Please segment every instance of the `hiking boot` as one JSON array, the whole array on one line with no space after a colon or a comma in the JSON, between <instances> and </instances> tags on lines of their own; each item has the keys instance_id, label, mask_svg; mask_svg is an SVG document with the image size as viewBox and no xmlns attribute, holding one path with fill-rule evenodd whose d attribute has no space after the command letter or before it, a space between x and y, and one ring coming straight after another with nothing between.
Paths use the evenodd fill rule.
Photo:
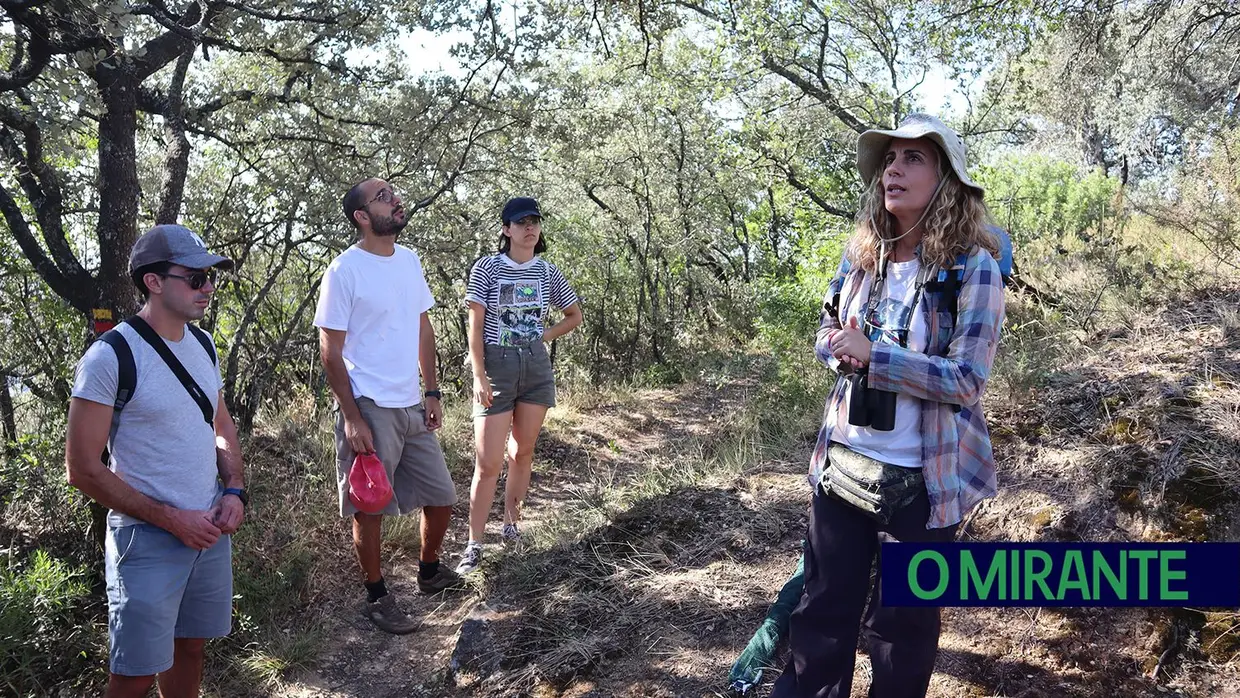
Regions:
<instances>
[{"instance_id":1,"label":"hiking boot","mask_svg":"<svg viewBox=\"0 0 1240 698\"><path fill-rule=\"evenodd\" d=\"M473 572L479 567L482 557L482 544L475 541L470 541L462 555L461 560L455 570L456 575L465 575Z\"/></svg>"},{"instance_id":2,"label":"hiking boot","mask_svg":"<svg viewBox=\"0 0 1240 698\"><path fill-rule=\"evenodd\" d=\"M515 523L504 524L502 531L501 537L504 544L508 546L514 546L519 545L522 539L522 535Z\"/></svg>"},{"instance_id":3,"label":"hiking boot","mask_svg":"<svg viewBox=\"0 0 1240 698\"><path fill-rule=\"evenodd\" d=\"M417 584L420 592L424 594L433 594L451 589L464 588L464 581L460 575L451 569L441 564L437 573L429 579L423 579L419 574Z\"/></svg>"},{"instance_id":4,"label":"hiking boot","mask_svg":"<svg viewBox=\"0 0 1240 698\"><path fill-rule=\"evenodd\" d=\"M412 633L420 627L420 622L407 615L397 606L393 595L389 593L377 600L366 604L364 613L378 628L390 634L401 635Z\"/></svg>"}]
</instances>

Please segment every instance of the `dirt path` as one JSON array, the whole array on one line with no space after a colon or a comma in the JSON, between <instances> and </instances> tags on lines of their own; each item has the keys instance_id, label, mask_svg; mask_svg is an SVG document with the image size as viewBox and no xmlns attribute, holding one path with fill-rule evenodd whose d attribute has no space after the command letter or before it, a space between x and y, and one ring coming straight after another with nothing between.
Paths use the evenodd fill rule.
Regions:
<instances>
[{"instance_id":1,"label":"dirt path","mask_svg":"<svg viewBox=\"0 0 1240 698\"><path fill-rule=\"evenodd\" d=\"M326 585L317 596L327 642L313 670L293 677L279 691L286 697L491 695L478 684L458 686L447 669L461 624L483 598L496 616L491 629L505 651L503 692L549 691L549 681L563 685L564 695L710 695L766 610L768 591L781 585L797 558L804 521L803 457L751 462L742 476L710 477L699 483L691 465L720 458L712 450L731 448L754 381L736 380L718 388L695 386L570 401L566 409L554 412L539 443L526 517L527 544L519 555L489 544L482 574L472 591L429 598L414 594L416 543L389 546L389 582L410 612L423 619L424 628L409 636L395 637L376 632L363 617L348 555L336 555L331 566L342 583ZM446 548L452 565L464 540L467 502L459 503ZM501 505L497 500L488 534L494 542ZM599 622L595 628L582 627L582 616Z\"/></svg>"},{"instance_id":2,"label":"dirt path","mask_svg":"<svg viewBox=\"0 0 1240 698\"><path fill-rule=\"evenodd\" d=\"M755 445L747 408L757 382L737 378L714 388L702 385L574 400L554 414L540 443L527 513L529 542L519 555L492 548L474 590L433 599L412 595L416 545L393 545L390 579L410 610L425 620L424 630L403 638L377 633L362 617L350 558L342 551L327 573L339 576L338 592L318 595L327 643L312 671L288 679L279 692L288 698L504 695L565 696L721 696L728 670L796 561L805 524L804 462L813 437L811 420L777 452ZM1234 540L1238 521L1228 478L1240 474L1240 397L1240 335L1227 319L1240 298L1235 290L1206 295L1175 311L1176 325L1153 319L1147 329L1099 337L1096 351L1076 358L1034 392L989 400L1003 491L975 512L961 535L982 540ZM1233 615L1157 609L946 609L939 665L929 694L937 698L982 697L1240 696ZM495 673L452 675L448 668L460 626L483 598L490 613L488 627L502 658ZM461 502L447 548L453 565L463 537L467 503ZM866 695L868 663L861 650L853 696ZM1150 678L1162 655L1162 674Z\"/></svg>"}]
</instances>

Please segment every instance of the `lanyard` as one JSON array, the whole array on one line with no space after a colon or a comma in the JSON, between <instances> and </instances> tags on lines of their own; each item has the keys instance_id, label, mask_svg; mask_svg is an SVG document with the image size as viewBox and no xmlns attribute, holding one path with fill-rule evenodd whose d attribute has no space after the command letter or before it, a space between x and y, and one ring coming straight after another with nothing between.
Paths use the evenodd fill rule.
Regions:
<instances>
[{"instance_id":1,"label":"lanyard","mask_svg":"<svg viewBox=\"0 0 1240 698\"><path fill-rule=\"evenodd\" d=\"M878 341L882 329L874 324L878 306L882 299L886 288L887 267L888 261L885 255L880 263L870 290L863 319L863 331L872 342ZM905 307L894 332L901 348L907 348L912 315L919 304L924 286L933 274L931 266L923 263L918 272L915 282L915 288L911 304ZM917 251L917 258L920 259L920 245Z\"/></svg>"}]
</instances>

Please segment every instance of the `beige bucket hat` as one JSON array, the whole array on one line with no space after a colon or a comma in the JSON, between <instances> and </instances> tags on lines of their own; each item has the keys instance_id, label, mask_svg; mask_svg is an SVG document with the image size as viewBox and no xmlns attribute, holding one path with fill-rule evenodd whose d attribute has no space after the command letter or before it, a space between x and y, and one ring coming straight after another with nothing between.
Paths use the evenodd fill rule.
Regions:
<instances>
[{"instance_id":1,"label":"beige bucket hat","mask_svg":"<svg viewBox=\"0 0 1240 698\"><path fill-rule=\"evenodd\" d=\"M864 182L868 183L881 174L885 157L891 140L928 138L938 144L948 157L951 167L962 183L976 190L979 195L984 195L984 189L971 180L966 170L966 146L958 133L933 116L922 113L913 113L906 117L895 130L868 130L860 136L857 148L857 166Z\"/></svg>"}]
</instances>

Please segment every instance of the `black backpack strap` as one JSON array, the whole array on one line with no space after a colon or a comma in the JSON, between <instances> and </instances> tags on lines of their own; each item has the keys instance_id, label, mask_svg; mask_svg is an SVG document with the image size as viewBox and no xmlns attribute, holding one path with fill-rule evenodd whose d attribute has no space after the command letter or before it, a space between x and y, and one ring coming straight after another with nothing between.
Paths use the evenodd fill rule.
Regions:
<instances>
[{"instance_id":1,"label":"black backpack strap","mask_svg":"<svg viewBox=\"0 0 1240 698\"><path fill-rule=\"evenodd\" d=\"M953 332L958 323L958 299L968 259L967 253L962 253L957 258L954 265L948 270L943 283L943 291L944 295L942 302L946 303L952 322ZM957 413L961 411L961 405L952 405L953 411Z\"/></svg>"},{"instance_id":2,"label":"black backpack strap","mask_svg":"<svg viewBox=\"0 0 1240 698\"><path fill-rule=\"evenodd\" d=\"M208 425L214 425L214 411L207 395L199 386L163 340L148 323L140 317L135 315L125 320L157 353L185 388L202 412L204 420Z\"/></svg>"},{"instance_id":3,"label":"black backpack strap","mask_svg":"<svg viewBox=\"0 0 1240 698\"><path fill-rule=\"evenodd\" d=\"M953 328L957 325L958 311L958 300L968 259L967 254L961 254L952 266L943 268L938 271L935 280L926 285L926 290L940 295L939 308L949 312Z\"/></svg>"},{"instance_id":4,"label":"black backpack strap","mask_svg":"<svg viewBox=\"0 0 1240 698\"><path fill-rule=\"evenodd\" d=\"M948 270L942 286L942 296L941 301L945 306L950 315L953 328L956 326L958 314L958 299L961 283L961 277L963 273L963 269L952 268Z\"/></svg>"},{"instance_id":5,"label":"black backpack strap","mask_svg":"<svg viewBox=\"0 0 1240 698\"><path fill-rule=\"evenodd\" d=\"M109 445L113 442L119 425L121 413L127 403L132 399L136 386L136 367L131 347L123 335L117 329L112 329L99 336L98 340L111 346L116 356L118 369L117 378L117 389L108 441ZM101 456L104 463L109 461L108 449L106 447Z\"/></svg>"},{"instance_id":6,"label":"black backpack strap","mask_svg":"<svg viewBox=\"0 0 1240 698\"><path fill-rule=\"evenodd\" d=\"M213 344L207 333L196 326L192 324L186 324L189 330L204 348L214 364L218 364L218 358Z\"/></svg>"}]
</instances>

